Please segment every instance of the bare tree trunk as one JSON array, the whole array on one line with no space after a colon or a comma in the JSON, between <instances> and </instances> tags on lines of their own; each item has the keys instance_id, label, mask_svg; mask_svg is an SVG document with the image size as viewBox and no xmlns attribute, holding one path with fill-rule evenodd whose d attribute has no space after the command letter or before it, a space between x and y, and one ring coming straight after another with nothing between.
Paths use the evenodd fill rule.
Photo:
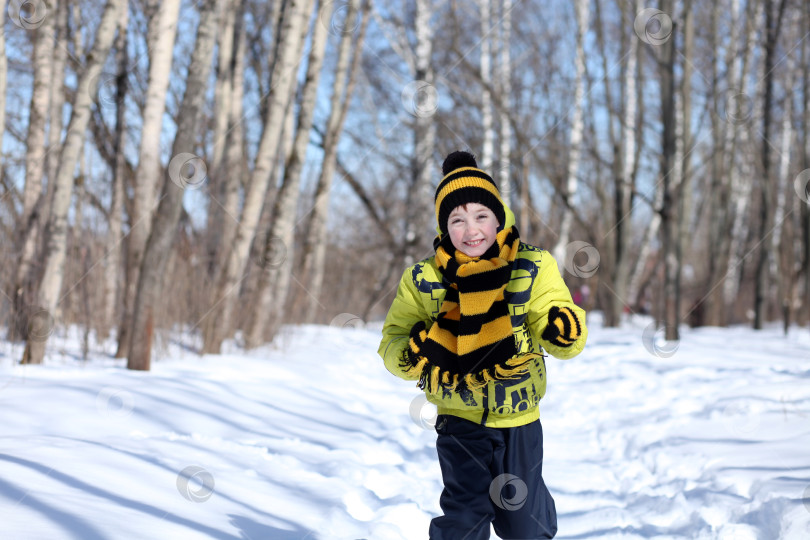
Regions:
<instances>
[{"instance_id":1,"label":"bare tree trunk","mask_svg":"<svg viewBox=\"0 0 810 540\"><path fill-rule=\"evenodd\" d=\"M578 175L581 157L581 149L584 127L583 117L585 82L585 57L584 42L588 27L589 17L589 6L590 0L575 0L574 5L577 27L574 65L575 71L573 106L566 183L563 188L562 196L567 200L568 204L563 205L561 224L558 231L558 240L552 252L562 273L564 267L567 246L570 242L570 237L573 220L573 212L569 207L576 195L578 184ZM628 88L628 103L634 103L636 93ZM632 138L625 142L632 150ZM634 71L634 67L629 65L625 68L629 72ZM635 38L631 43L631 47L637 47ZM630 56L634 55L631 48ZM630 79L634 76L633 72Z\"/></svg>"},{"instance_id":2,"label":"bare tree trunk","mask_svg":"<svg viewBox=\"0 0 810 540\"><path fill-rule=\"evenodd\" d=\"M340 138L360 64L365 34L369 18L369 2L364 2L361 25L356 35L351 32L345 32L341 39L330 101L330 113L323 139L324 156L314 198L313 206L307 226L303 271L309 292L306 318L307 322L314 322L316 317L323 286L327 244L327 224L329 196L337 163L337 144ZM351 0L347 17L355 18L360 0ZM354 55L352 57L352 44L355 40Z\"/></svg>"},{"instance_id":3,"label":"bare tree trunk","mask_svg":"<svg viewBox=\"0 0 810 540\"><path fill-rule=\"evenodd\" d=\"M435 144L435 124L432 117L436 110L437 103L420 103L410 112L414 116L413 141L415 150L411 162L411 177L406 202L406 215L404 248L396 259L403 259L406 264L412 263L417 255L422 256L422 248L425 244L425 234L431 229L430 221L433 193L431 186L431 177L434 170L430 165ZM434 91L434 72L431 61L433 49L433 29L430 23L433 12L432 0L416 0L416 39L414 63L415 70L414 75L415 81L419 81L421 97L433 101L429 96Z\"/></svg>"},{"instance_id":4,"label":"bare tree trunk","mask_svg":"<svg viewBox=\"0 0 810 540\"><path fill-rule=\"evenodd\" d=\"M226 150L233 89L233 64L236 22L236 17L241 16L241 3L236 0L225 0L226 4L223 11L223 15L218 32L218 57L216 67L216 78L214 94L213 137L209 167L207 225L206 230L208 234L206 242L207 268L212 276L217 270L216 258L221 239L219 235L221 229L220 225L228 216L223 215L222 209L226 183L230 175L225 173L223 166Z\"/></svg>"},{"instance_id":5,"label":"bare tree trunk","mask_svg":"<svg viewBox=\"0 0 810 540\"><path fill-rule=\"evenodd\" d=\"M782 255L786 246L783 246L783 234L789 222L785 214L787 191L793 192L793 181L789 179L790 165L791 144L793 137L792 116L793 112L792 99L786 99L783 106L782 135L779 153L779 165L775 188L775 201L773 233L770 249L770 272L775 281L776 296L783 319L783 326L786 334L790 323L792 269L782 265ZM788 54L785 59L786 67L784 88L794 88L796 73L796 63L793 54Z\"/></svg>"},{"instance_id":6,"label":"bare tree trunk","mask_svg":"<svg viewBox=\"0 0 810 540\"><path fill-rule=\"evenodd\" d=\"M481 100L482 128L484 136L482 147L482 152L479 166L486 170L490 169L493 163L495 136L491 90L492 86L492 30L493 20L492 0L479 0L481 22L480 65L482 88Z\"/></svg>"},{"instance_id":7,"label":"bare tree trunk","mask_svg":"<svg viewBox=\"0 0 810 540\"><path fill-rule=\"evenodd\" d=\"M662 119L662 143L661 180L663 192L663 203L661 209L661 242L664 264L664 308L665 340L679 340L678 324L680 319L677 284L678 276L676 223L674 213L678 202L672 185L673 181L672 171L675 164L676 145L675 86L675 37L674 33L659 47L660 53L659 57ZM662 11L667 14L673 14L673 0L662 0L661 5Z\"/></svg>"},{"instance_id":8,"label":"bare tree trunk","mask_svg":"<svg viewBox=\"0 0 810 540\"><path fill-rule=\"evenodd\" d=\"M747 98L757 90L747 93L743 92L748 68L753 62L754 47L759 29L758 22L762 14L763 6L761 2L748 4L744 49L738 74L740 85L738 96L729 97L726 106L726 120L733 124L746 123L745 129L735 130L730 145L731 151L727 153L728 164L725 173L730 179L729 193L730 197L729 207L734 208L730 226L723 229L722 234L729 234L728 258L722 282L723 301L724 313L730 311L737 297L742 274L742 251L749 226L748 209L750 202L754 179L750 160L745 156L740 160L734 159L737 147L746 149L750 149L749 126L753 124L753 118L747 115L753 111L738 111L741 105L745 106L750 104L753 110L753 98ZM736 99L742 99L744 103L736 103ZM736 55L736 50L729 53Z\"/></svg>"},{"instance_id":9,"label":"bare tree trunk","mask_svg":"<svg viewBox=\"0 0 810 540\"><path fill-rule=\"evenodd\" d=\"M760 198L759 218L757 236L761 241L755 269L754 316L753 329L763 329L766 306L765 302L768 289L769 269L767 263L770 243L766 241L768 235L772 234L774 215L770 138L771 130L774 77L773 68L776 61L776 48L786 0L781 0L778 7L778 12L774 14L774 0L765 0L766 36L764 47L765 91L763 97L763 102Z\"/></svg>"},{"instance_id":10,"label":"bare tree trunk","mask_svg":"<svg viewBox=\"0 0 810 540\"><path fill-rule=\"evenodd\" d=\"M32 267L37 256L37 247L40 240L42 217L35 210L42 207L43 180L45 176L46 150L46 127L49 110L52 56L54 49L54 17L47 15L42 20L42 24L34 31L34 44L32 58L34 76L30 102L28 127L26 139L25 180L22 197L22 212L20 221L22 225L17 231L16 243L19 255L16 268L14 287L14 309L17 317L26 317L26 312L34 302L36 292L34 288L39 270ZM53 0L44 0L37 8L50 12L53 8ZM16 326L24 328L25 324Z\"/></svg>"},{"instance_id":11,"label":"bare tree trunk","mask_svg":"<svg viewBox=\"0 0 810 540\"><path fill-rule=\"evenodd\" d=\"M5 109L6 103L7 77L7 61L5 47L5 24L6 0L0 0L0 141L2 141L5 133L5 127L6 113ZM2 184L3 178L3 167L0 166L0 185Z\"/></svg>"},{"instance_id":12,"label":"bare tree trunk","mask_svg":"<svg viewBox=\"0 0 810 540\"><path fill-rule=\"evenodd\" d=\"M625 76L626 105L622 139L623 149L623 188L621 201L619 206L627 212L629 222L632 205L632 194L635 189L635 178L637 167L637 155L643 144L642 114L637 114L643 91L643 83L641 79L643 71L642 64L639 60L639 40L633 40L627 61L627 72ZM627 305L636 306L640 303L641 280L647 267L653 240L658 237L661 220L659 210L663 202L663 190L661 184L657 183L653 197L652 206L653 212L634 263L624 256L614 278L618 291L622 286L622 273L626 272L627 281L626 290ZM630 229L627 227L616 230L624 234L620 242L624 247L630 244ZM642 9L642 3L637 0L634 8L636 13ZM613 318L618 317L614 309ZM626 247L622 250L626 252Z\"/></svg>"},{"instance_id":13,"label":"bare tree trunk","mask_svg":"<svg viewBox=\"0 0 810 540\"><path fill-rule=\"evenodd\" d=\"M131 337L127 369L149 370L151 365L151 349L153 340L155 309L165 277L164 271L176 233L186 186L194 188L205 178L204 163L194 154L198 140L198 129L205 100L221 8L223 0L206 0L200 4L200 18L194 49L188 71L185 90L178 116L177 130L172 149L172 157L168 169L168 178L164 178L162 193L144 252L141 265L132 321Z\"/></svg>"},{"instance_id":14,"label":"bare tree trunk","mask_svg":"<svg viewBox=\"0 0 810 540\"><path fill-rule=\"evenodd\" d=\"M122 261L121 250L124 190L127 165L124 151L126 139L126 103L128 68L127 45L127 31L129 10L125 8L120 10L120 18L118 34L115 45L118 71L116 77L116 121L113 145L116 162L114 173L109 218L109 229L104 260L104 281L105 285L103 311L99 322L102 326L99 330L99 337L106 338L109 334L110 328L115 320L118 297L119 276Z\"/></svg>"},{"instance_id":15,"label":"bare tree trunk","mask_svg":"<svg viewBox=\"0 0 810 540\"><path fill-rule=\"evenodd\" d=\"M732 161L737 143L736 121L729 107L742 95L744 74L753 45L748 40L749 32L744 33L742 62L737 58L740 36L740 0L731 0L730 38L723 63L719 61L721 35L725 28L719 28L725 21L726 15L722 5L717 3L712 11L712 28L713 50L719 53L712 58L713 72L713 91L715 114L711 115L713 140L716 147L712 155L710 195L712 202L709 206L709 243L713 251L713 256L709 258L709 290L705 301L706 324L714 326L726 325L727 312L724 292L730 254L732 224L734 219L730 206L731 199L734 195L730 188L735 168ZM726 88L724 93L720 86L721 70L726 70ZM751 10L746 22L749 27L753 25Z\"/></svg>"},{"instance_id":16,"label":"bare tree trunk","mask_svg":"<svg viewBox=\"0 0 810 540\"><path fill-rule=\"evenodd\" d=\"M506 203L510 203L512 187L511 172L511 153L512 137L509 113L511 106L511 96L512 88L511 81L512 73L511 58L512 14L513 0L503 0L500 23L500 34L499 38L500 54L498 66L498 86L501 108L499 113L500 135L500 147L499 152L501 165L499 171L499 176L496 180L499 185L499 189Z\"/></svg>"},{"instance_id":17,"label":"bare tree trunk","mask_svg":"<svg viewBox=\"0 0 810 540\"><path fill-rule=\"evenodd\" d=\"M230 96L228 103L223 100L221 106L227 110L227 129L223 132L224 148L223 164L213 174L214 188L210 197L209 212L209 233L211 240L208 253L211 258L209 265L210 284L214 285L219 283L230 247L234 239L239 218L240 195L245 175L245 152L243 110L245 59L247 45L244 25L245 3L241 0L236 0L233 9L236 15L228 23L234 27L227 29L225 39L231 38L232 56L225 58L220 48L220 76L228 78L224 83L228 88L222 92L223 98L226 93ZM211 336L217 331L214 327L217 322L217 318L206 313L201 322L203 336ZM209 350L210 343L204 340L202 352L206 354L219 352L218 348ZM218 309L213 298L211 309ZM220 139L215 137L215 145L221 145Z\"/></svg>"},{"instance_id":18,"label":"bare tree trunk","mask_svg":"<svg viewBox=\"0 0 810 540\"><path fill-rule=\"evenodd\" d=\"M215 285L212 305L216 306L205 317L216 317L216 324L205 324L204 329L209 328L213 331L204 336L204 348L208 351L219 351L223 340L231 331L233 313L238 296L238 288L246 267L251 245L258 227L265 195L276 167L275 163L288 104L293 97L296 71L301 59L302 26L306 24L311 6L311 0L289 0L286 6L272 79L273 85L267 99L268 112L253 171L245 196L240 224L227 258L227 262L219 282Z\"/></svg>"},{"instance_id":19,"label":"bare tree trunk","mask_svg":"<svg viewBox=\"0 0 810 540\"><path fill-rule=\"evenodd\" d=\"M693 207L692 202L692 172L690 168L690 161L694 143L692 137L692 80L694 60L694 43L695 33L692 0L684 0L683 5L683 32L682 75L679 90L680 104L679 111L678 158L679 172L677 177L678 205L676 241L677 258L676 291L677 311L680 317L683 296L682 281L684 254L690 243ZM697 299L690 307L691 322L696 325L704 325L702 299Z\"/></svg>"},{"instance_id":20,"label":"bare tree trunk","mask_svg":"<svg viewBox=\"0 0 810 540\"><path fill-rule=\"evenodd\" d=\"M132 328L132 317L139 278L139 272L156 204L156 195L159 180L162 176L160 137L163 126L166 98L173 58L173 52L181 0L149 0L148 9L152 15L150 19L147 40L150 55L149 76L144 107L138 163L133 184L132 212L129 221L130 227L128 237L122 315L118 335L117 358L127 357L131 338L129 332Z\"/></svg>"},{"instance_id":21,"label":"bare tree trunk","mask_svg":"<svg viewBox=\"0 0 810 540\"><path fill-rule=\"evenodd\" d=\"M329 20L332 15L333 4L318 2L318 15L313 26L306 76L303 86L293 146L285 166L283 180L275 201L272 224L266 234L264 253L261 259L264 263L261 270L258 287L259 304L245 330L245 346L252 349L260 344L266 331L272 337L283 322L294 261L296 257L294 240L300 191L300 177L309 141L329 27L324 21ZM283 251L283 257L278 252L279 246ZM353 15L350 8L349 15Z\"/></svg>"},{"instance_id":22,"label":"bare tree trunk","mask_svg":"<svg viewBox=\"0 0 810 540\"><path fill-rule=\"evenodd\" d=\"M54 199L45 234L46 239L44 272L40 283L37 322L46 321L44 326L53 325L53 316L58 306L63 277L68 229L67 216L72 194L75 168L80 158L85 132L91 113L91 106L98 88L98 78L114 38L118 20L118 10L122 8L122 0L110 0L106 5L97 31L93 48L87 56L87 65L79 78L66 139L60 155L58 175L54 180ZM42 363L48 333L33 332L28 335L22 363Z\"/></svg>"},{"instance_id":23,"label":"bare tree trunk","mask_svg":"<svg viewBox=\"0 0 810 540\"><path fill-rule=\"evenodd\" d=\"M810 192L810 182L803 184L805 198L800 200L801 210L801 226L803 242L803 255L801 259L803 262L804 286L803 298L804 322L810 324ZM810 171L810 42L804 39L802 51L803 81L802 85L803 91L803 143L804 171ZM810 30L810 5L804 3L803 19L804 23L802 35L806 35Z\"/></svg>"}]
</instances>

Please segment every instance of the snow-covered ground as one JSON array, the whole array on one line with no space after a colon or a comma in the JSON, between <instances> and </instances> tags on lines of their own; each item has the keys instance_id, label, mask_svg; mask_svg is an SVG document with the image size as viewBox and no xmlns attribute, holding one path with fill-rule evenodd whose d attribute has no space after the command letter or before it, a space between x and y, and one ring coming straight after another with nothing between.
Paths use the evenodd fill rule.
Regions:
<instances>
[{"instance_id":1,"label":"snow-covered ground","mask_svg":"<svg viewBox=\"0 0 810 540\"><path fill-rule=\"evenodd\" d=\"M440 473L434 452L433 412L413 385L389 374L376 354L380 324L357 328L347 317L346 325L288 327L273 345L246 353L232 346L222 356L197 356L187 335L170 342L148 373L131 372L111 356L112 342L93 350L88 361L79 360L81 344L75 335L54 335L45 366L19 366L20 344L0 343L0 539L246 539L250 540L425 539L430 518L439 513ZM548 358L549 386L540 408L545 437L544 473L559 512L559 538L810 539L810 331L796 328L785 338L777 328L756 332L744 328L683 330L677 348L659 341L646 319L635 319L620 329L601 329L597 315L590 318L590 340L583 355L565 362Z\"/></svg>"}]
</instances>

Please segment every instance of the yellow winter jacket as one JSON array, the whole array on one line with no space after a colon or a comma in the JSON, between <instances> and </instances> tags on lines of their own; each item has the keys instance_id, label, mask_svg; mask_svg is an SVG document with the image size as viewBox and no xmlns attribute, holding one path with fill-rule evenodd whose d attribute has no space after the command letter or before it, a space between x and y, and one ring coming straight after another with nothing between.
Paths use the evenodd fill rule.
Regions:
<instances>
[{"instance_id":1,"label":"yellow winter jacket","mask_svg":"<svg viewBox=\"0 0 810 540\"><path fill-rule=\"evenodd\" d=\"M567 359L581 353L587 338L584 310L574 304L569 291L560 274L556 262L548 252L521 242L505 294L509 307L518 352L533 352L542 354L544 350L556 358ZM458 393L445 391L442 395L427 394L428 400L437 405L438 414L451 414L491 427L513 427L527 424L539 418L538 403L545 393L546 385L545 363L542 357L535 360L535 369L521 379L491 382L468 402L463 401ZM401 278L396 296L388 312L382 331L383 336L378 352L390 372L406 380L417 380L405 373L400 364L409 340L410 330L417 321L424 321L429 329L437 315L446 291L442 283L442 275L432 256L407 268ZM551 306L568 307L575 312L582 326L581 335L571 347L560 347L539 338L547 324L548 313ZM507 227L515 221L511 211L507 210Z\"/></svg>"}]
</instances>

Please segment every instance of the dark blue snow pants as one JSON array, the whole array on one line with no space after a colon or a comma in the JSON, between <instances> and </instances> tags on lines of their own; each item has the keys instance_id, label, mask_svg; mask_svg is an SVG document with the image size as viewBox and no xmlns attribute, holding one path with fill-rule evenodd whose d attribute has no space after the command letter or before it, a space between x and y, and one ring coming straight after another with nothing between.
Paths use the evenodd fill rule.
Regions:
<instances>
[{"instance_id":1,"label":"dark blue snow pants","mask_svg":"<svg viewBox=\"0 0 810 540\"><path fill-rule=\"evenodd\" d=\"M444 483L440 504L444 514L431 520L429 532L430 540L484 540L490 538L490 522L500 538L528 540L553 538L557 531L557 524L555 504L542 478L543 441L540 421L513 428L490 428L450 415L439 415L436 420L437 450Z\"/></svg>"}]
</instances>

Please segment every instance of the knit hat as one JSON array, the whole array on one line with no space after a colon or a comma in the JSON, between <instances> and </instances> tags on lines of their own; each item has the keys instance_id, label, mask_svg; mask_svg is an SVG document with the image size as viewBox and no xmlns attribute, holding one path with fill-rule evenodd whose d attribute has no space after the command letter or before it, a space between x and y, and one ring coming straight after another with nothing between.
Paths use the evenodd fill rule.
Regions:
<instances>
[{"instance_id":1,"label":"knit hat","mask_svg":"<svg viewBox=\"0 0 810 540\"><path fill-rule=\"evenodd\" d=\"M436 218L442 235L447 234L448 229L447 225L449 216L453 209L458 206L470 203L478 203L490 208L499 222L499 231L505 226L505 214L504 205L495 182L488 174L478 168L475 158L471 153L464 151L455 151L448 155L444 161L442 167L444 177L438 185L434 199Z\"/></svg>"}]
</instances>

